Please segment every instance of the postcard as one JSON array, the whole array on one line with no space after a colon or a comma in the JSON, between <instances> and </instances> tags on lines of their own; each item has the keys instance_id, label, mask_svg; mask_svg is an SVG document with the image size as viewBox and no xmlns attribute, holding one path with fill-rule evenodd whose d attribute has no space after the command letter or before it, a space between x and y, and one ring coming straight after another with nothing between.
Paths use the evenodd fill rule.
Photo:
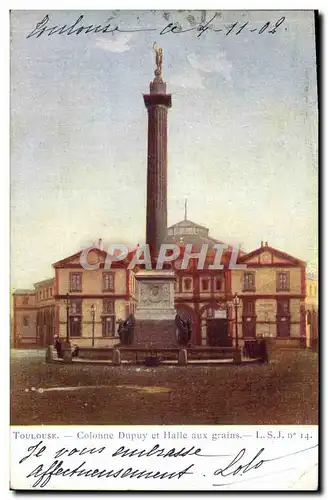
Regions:
<instances>
[{"instance_id":1,"label":"postcard","mask_svg":"<svg viewBox=\"0 0 328 500\"><path fill-rule=\"evenodd\" d=\"M11 351L10 486L11 490L204 491L314 491L319 488L318 445L318 311L318 167L317 14L314 10L266 11L12 10L10 17L11 57Z\"/></svg>"}]
</instances>

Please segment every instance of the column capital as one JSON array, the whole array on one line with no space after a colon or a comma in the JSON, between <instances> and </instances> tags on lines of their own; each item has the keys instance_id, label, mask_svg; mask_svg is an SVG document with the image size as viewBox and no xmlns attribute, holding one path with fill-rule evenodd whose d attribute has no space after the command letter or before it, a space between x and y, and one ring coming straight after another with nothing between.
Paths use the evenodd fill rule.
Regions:
<instances>
[{"instance_id":1,"label":"column capital","mask_svg":"<svg viewBox=\"0 0 328 500\"><path fill-rule=\"evenodd\" d=\"M167 108L171 108L172 104L171 94L144 94L143 96L145 105L147 108L158 105L163 105L167 107Z\"/></svg>"}]
</instances>

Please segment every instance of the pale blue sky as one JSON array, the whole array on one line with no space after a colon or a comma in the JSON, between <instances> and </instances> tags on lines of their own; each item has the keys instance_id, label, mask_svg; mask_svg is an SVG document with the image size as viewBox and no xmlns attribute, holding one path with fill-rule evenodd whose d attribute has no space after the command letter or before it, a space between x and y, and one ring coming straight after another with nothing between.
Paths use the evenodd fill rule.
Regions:
<instances>
[{"instance_id":1,"label":"pale blue sky","mask_svg":"<svg viewBox=\"0 0 328 500\"><path fill-rule=\"evenodd\" d=\"M17 11L12 13L11 38L11 157L12 287L24 288L52 274L51 264L101 237L106 242L137 244L145 240L147 136L147 114L141 94L147 93L154 67L153 41L157 42L164 50L163 75L173 99L168 124L168 222L170 226L184 217L184 198L188 197L188 218L209 227L211 236L229 243L242 244L245 250L254 250L265 239L271 245L316 265L317 249L317 116L314 25L312 12L225 12L214 22L218 29L238 20L238 27L249 20L249 27L258 29L267 21L277 21L282 15L287 18L275 34L243 32L239 35L208 31L198 38L195 32L159 36L159 32L169 21L179 21L187 28L186 13L171 12L167 22L162 12L120 12L115 21L123 28L142 26L158 28L155 32L100 34L56 35L25 39L47 12L50 17L49 26L73 23L82 13L84 24L106 24L110 11ZM200 20L201 13L193 12L194 17Z\"/></svg>"}]
</instances>

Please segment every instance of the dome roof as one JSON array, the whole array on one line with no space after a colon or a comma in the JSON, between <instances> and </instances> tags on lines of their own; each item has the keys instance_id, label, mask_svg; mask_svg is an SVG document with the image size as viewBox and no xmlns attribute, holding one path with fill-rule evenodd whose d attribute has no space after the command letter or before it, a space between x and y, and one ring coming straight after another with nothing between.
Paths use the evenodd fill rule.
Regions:
<instances>
[{"instance_id":1,"label":"dome roof","mask_svg":"<svg viewBox=\"0 0 328 500\"><path fill-rule=\"evenodd\" d=\"M197 224L187 219L185 219L169 227L168 229L180 228L187 227L192 227L205 230L208 232L209 231L208 228L202 225Z\"/></svg>"},{"instance_id":2,"label":"dome roof","mask_svg":"<svg viewBox=\"0 0 328 500\"><path fill-rule=\"evenodd\" d=\"M215 244L224 243L209 236L209 229L205 226L195 223L187 219L185 219L175 224L170 226L167 231L167 243L178 243L198 245L207 244L211 245Z\"/></svg>"}]
</instances>

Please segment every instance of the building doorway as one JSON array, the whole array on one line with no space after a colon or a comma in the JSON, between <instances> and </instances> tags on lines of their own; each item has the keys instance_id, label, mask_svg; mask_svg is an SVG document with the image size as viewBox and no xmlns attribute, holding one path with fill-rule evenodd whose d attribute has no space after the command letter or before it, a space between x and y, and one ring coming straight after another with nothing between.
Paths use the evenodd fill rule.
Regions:
<instances>
[{"instance_id":1,"label":"building doorway","mask_svg":"<svg viewBox=\"0 0 328 500\"><path fill-rule=\"evenodd\" d=\"M219 347L232 347L232 340L229 334L229 326L228 319L212 318L207 318L207 345L214 347L218 346Z\"/></svg>"},{"instance_id":2,"label":"building doorway","mask_svg":"<svg viewBox=\"0 0 328 500\"><path fill-rule=\"evenodd\" d=\"M79 316L71 316L70 319L70 329L69 333L70 337L81 337L82 330L81 326L81 317Z\"/></svg>"},{"instance_id":3,"label":"building doorway","mask_svg":"<svg viewBox=\"0 0 328 500\"><path fill-rule=\"evenodd\" d=\"M204 305L200 310L200 318L201 340L201 345L228 347L232 345L230 319L231 313L227 302L224 301L220 302L214 302Z\"/></svg>"}]
</instances>

